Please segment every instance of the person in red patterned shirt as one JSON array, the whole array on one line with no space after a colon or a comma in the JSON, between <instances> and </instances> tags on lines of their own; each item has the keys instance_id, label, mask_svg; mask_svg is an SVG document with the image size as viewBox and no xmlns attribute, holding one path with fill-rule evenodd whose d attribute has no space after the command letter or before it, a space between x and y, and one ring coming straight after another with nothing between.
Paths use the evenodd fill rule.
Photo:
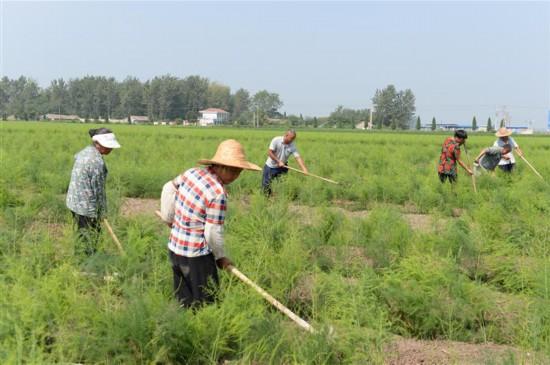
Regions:
<instances>
[{"instance_id":1,"label":"person in red patterned shirt","mask_svg":"<svg viewBox=\"0 0 550 365\"><path fill-rule=\"evenodd\" d=\"M191 168L173 180L173 184L177 189L175 200L175 213L168 245L173 274L175 296L184 307L190 307L203 303L211 303L214 299L214 291L217 287L218 281L217 267L224 269L233 264L224 254L223 228L227 206L227 197L225 186L236 180L243 169L261 171L258 166L247 161L241 144L235 140L227 140L220 143L214 157L209 160L198 160L206 167Z\"/></svg>"},{"instance_id":2,"label":"person in red patterned shirt","mask_svg":"<svg viewBox=\"0 0 550 365\"><path fill-rule=\"evenodd\" d=\"M449 137L443 142L438 168L438 174L441 182L444 183L447 178L451 184L457 181L457 163L471 175L473 174L472 170L467 167L460 159L461 152L460 148L465 142L468 137L466 131L462 130L456 130L454 136L455 137Z\"/></svg>"}]
</instances>

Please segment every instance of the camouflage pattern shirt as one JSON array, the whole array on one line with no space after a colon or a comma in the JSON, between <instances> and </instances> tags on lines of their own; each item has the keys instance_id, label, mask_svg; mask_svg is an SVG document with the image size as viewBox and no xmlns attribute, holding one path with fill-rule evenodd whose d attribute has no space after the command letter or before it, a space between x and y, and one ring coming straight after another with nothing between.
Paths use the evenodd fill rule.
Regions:
<instances>
[{"instance_id":1,"label":"camouflage pattern shirt","mask_svg":"<svg viewBox=\"0 0 550 365\"><path fill-rule=\"evenodd\" d=\"M86 217L97 218L101 217L102 213L106 211L106 197L105 184L108 171L102 156L94 146L88 146L75 155L75 162L72 170L71 179L68 190L66 200L66 204L69 209L75 213Z\"/></svg>"}]
</instances>

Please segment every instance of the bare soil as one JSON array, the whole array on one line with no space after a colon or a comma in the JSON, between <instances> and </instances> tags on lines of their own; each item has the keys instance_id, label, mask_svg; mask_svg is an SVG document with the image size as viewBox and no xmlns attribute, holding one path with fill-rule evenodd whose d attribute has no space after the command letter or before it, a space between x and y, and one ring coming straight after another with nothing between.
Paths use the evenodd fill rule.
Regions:
<instances>
[{"instance_id":1,"label":"bare soil","mask_svg":"<svg viewBox=\"0 0 550 365\"><path fill-rule=\"evenodd\" d=\"M124 198L120 209L123 217L132 217L140 215L152 215L159 208L159 199L131 198ZM403 216L406 220L412 229L422 231L431 231L434 227L434 222L431 216L427 214L411 213L416 210L411 206L405 206L403 209ZM289 211L299 217L299 222L304 225L314 225L321 217L320 208L297 204L289 204ZM356 218L363 219L368 217L370 211L363 209L356 209L360 207L354 202L342 200L336 200L333 202L337 205L329 208L332 211L340 213L349 218ZM249 203L243 200L241 203L245 206ZM435 226L443 222L436 222Z\"/></svg>"},{"instance_id":2,"label":"bare soil","mask_svg":"<svg viewBox=\"0 0 550 365\"><path fill-rule=\"evenodd\" d=\"M500 345L490 343L480 344L474 344L454 341L432 340L418 340L414 339L398 338L389 345L386 350L389 354L386 361L387 365L446 365L455 364L466 365L501 364L506 362L522 364L534 364L538 361L530 353L521 351L510 346Z\"/></svg>"},{"instance_id":3,"label":"bare soil","mask_svg":"<svg viewBox=\"0 0 550 365\"><path fill-rule=\"evenodd\" d=\"M63 236L63 232L67 225L63 223L54 223L37 221L32 223L26 232L31 235L39 231L43 232L45 230L49 237L57 238Z\"/></svg>"},{"instance_id":4,"label":"bare soil","mask_svg":"<svg viewBox=\"0 0 550 365\"><path fill-rule=\"evenodd\" d=\"M374 260L367 255L364 247L354 246L335 247L333 246L324 245L318 247L317 250L322 253L325 257L329 259L333 262L341 262L345 266L352 266L357 265L374 267ZM317 252L313 254L318 255Z\"/></svg>"},{"instance_id":5,"label":"bare soil","mask_svg":"<svg viewBox=\"0 0 550 365\"><path fill-rule=\"evenodd\" d=\"M141 215L153 215L155 211L160 208L160 203L159 199L130 198L124 198L120 210L122 216L127 217L131 217Z\"/></svg>"},{"instance_id":6,"label":"bare soil","mask_svg":"<svg viewBox=\"0 0 550 365\"><path fill-rule=\"evenodd\" d=\"M444 223L443 220L434 221L433 217L429 214L411 213L401 213L412 229L420 231L431 231ZM320 208L296 204L291 204L289 207L289 211L297 215L300 223L304 225L313 225L320 217L319 210ZM349 218L357 218L362 219L367 218L370 213L370 210L349 210L341 207L330 207L329 210L340 213Z\"/></svg>"},{"instance_id":7,"label":"bare soil","mask_svg":"<svg viewBox=\"0 0 550 365\"><path fill-rule=\"evenodd\" d=\"M432 219L431 215L412 213L406 213L402 215L408 223L411 228L415 230L425 231L429 231L433 228Z\"/></svg>"}]
</instances>

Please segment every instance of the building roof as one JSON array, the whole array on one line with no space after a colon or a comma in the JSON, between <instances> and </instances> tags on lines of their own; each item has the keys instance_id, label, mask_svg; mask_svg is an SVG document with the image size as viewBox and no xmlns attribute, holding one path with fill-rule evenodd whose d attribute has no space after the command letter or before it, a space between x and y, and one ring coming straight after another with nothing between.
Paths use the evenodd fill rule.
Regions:
<instances>
[{"instance_id":1,"label":"building roof","mask_svg":"<svg viewBox=\"0 0 550 365\"><path fill-rule=\"evenodd\" d=\"M71 115L53 114L49 113L47 114L46 115L46 119L76 119L74 120L79 119L79 116L75 115Z\"/></svg>"},{"instance_id":2,"label":"building roof","mask_svg":"<svg viewBox=\"0 0 550 365\"><path fill-rule=\"evenodd\" d=\"M228 113L228 112L222 109L216 108L207 108L207 109L199 111L201 113Z\"/></svg>"},{"instance_id":3,"label":"building roof","mask_svg":"<svg viewBox=\"0 0 550 365\"><path fill-rule=\"evenodd\" d=\"M138 121L147 121L149 120L147 116L135 116L131 115L130 118L131 120Z\"/></svg>"}]
</instances>

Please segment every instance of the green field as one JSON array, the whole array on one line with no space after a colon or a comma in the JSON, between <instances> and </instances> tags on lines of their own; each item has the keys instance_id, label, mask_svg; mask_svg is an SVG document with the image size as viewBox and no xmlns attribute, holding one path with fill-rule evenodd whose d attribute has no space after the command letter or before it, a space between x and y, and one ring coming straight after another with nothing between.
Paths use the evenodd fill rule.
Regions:
<instances>
[{"instance_id":1,"label":"green field","mask_svg":"<svg viewBox=\"0 0 550 365\"><path fill-rule=\"evenodd\" d=\"M229 189L229 209L226 225L226 251L238 268L320 331L309 336L237 279L223 273L219 301L194 312L179 309L172 293L172 276L166 245L169 232L153 215L153 211L127 204L127 198L158 199L163 184L201 159L211 157L220 141L233 137L242 143L250 160L263 166L270 139L282 132L277 130L215 129L116 125L112 127L122 147L105 158L108 168L108 217L128 254L121 257L106 232L102 238L99 253L87 259L75 256L72 219L63 202L75 154L89 143L87 131L93 125L1 122L0 243L0 364L43 363L172 363L213 364L227 361L238 364L381 364L389 361L392 352L386 349L399 337L508 345L511 350L501 357L486 356L480 363L545 363L550 357L550 186L533 174L520 159L514 175L481 176L477 179L478 195L474 194L470 178L461 170L455 191L439 182L435 169L444 134L316 131L298 131L297 146L311 172L342 182L338 186L290 172L288 177L274 186L274 197L268 200L260 194L261 173L245 172ZM550 137L520 136L516 138L531 163L550 181ZM470 159L495 140L491 135L472 135L468 141Z\"/></svg>"}]
</instances>

